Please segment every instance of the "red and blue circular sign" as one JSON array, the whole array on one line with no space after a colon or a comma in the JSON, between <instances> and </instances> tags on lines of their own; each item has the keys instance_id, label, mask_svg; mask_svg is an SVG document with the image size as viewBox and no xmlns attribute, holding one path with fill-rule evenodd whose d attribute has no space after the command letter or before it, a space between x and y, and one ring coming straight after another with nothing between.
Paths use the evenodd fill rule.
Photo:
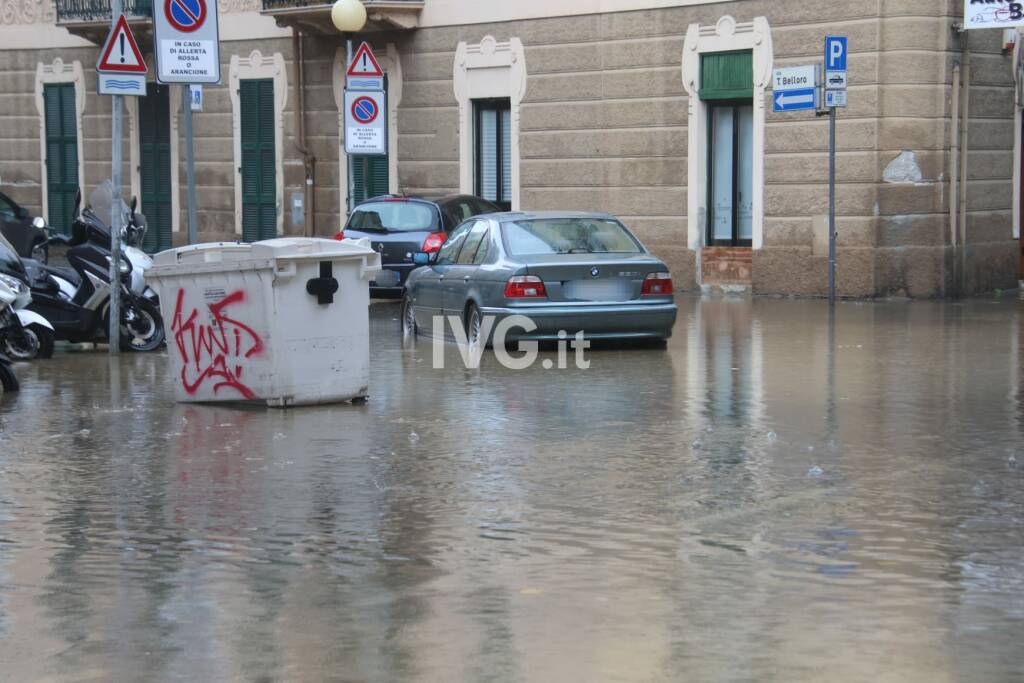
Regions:
<instances>
[{"instance_id":1,"label":"red and blue circular sign","mask_svg":"<svg viewBox=\"0 0 1024 683\"><path fill-rule=\"evenodd\" d=\"M175 30L188 33L198 30L203 24L208 16L206 0L164 0L164 9L166 17L170 24Z\"/></svg>"},{"instance_id":2,"label":"red and blue circular sign","mask_svg":"<svg viewBox=\"0 0 1024 683\"><path fill-rule=\"evenodd\" d=\"M369 124L376 120L380 112L378 104L373 98L366 96L360 96L354 100L351 108L352 116L359 123L364 124Z\"/></svg>"}]
</instances>

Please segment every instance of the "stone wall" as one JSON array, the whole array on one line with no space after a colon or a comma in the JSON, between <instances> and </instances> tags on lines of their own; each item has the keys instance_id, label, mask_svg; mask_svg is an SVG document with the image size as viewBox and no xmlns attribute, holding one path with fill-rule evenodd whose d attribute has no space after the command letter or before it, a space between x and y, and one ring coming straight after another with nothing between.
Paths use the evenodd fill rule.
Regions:
<instances>
[{"instance_id":1,"label":"stone wall","mask_svg":"<svg viewBox=\"0 0 1024 683\"><path fill-rule=\"evenodd\" d=\"M688 102L681 78L682 41L690 23L713 24L726 13L743 22L763 14L770 21L775 67L820 61L825 33L848 34L850 41L850 106L838 115L838 279L840 294L851 296L894 295L927 296L952 292L953 277L948 218L951 72L962 40L952 29L957 1L889 0L837 4L820 0L747 1L609 14L424 29L367 36L379 52L392 42L400 54L403 90L397 129L400 189L410 193L443 194L459 189L458 107L453 90L453 62L458 41L519 38L525 46L527 85L520 116L521 196L523 208L599 210L619 215L672 269L677 285L692 290L698 281L697 254L687 248L687 205ZM814 248L816 220L827 213L827 117L768 113L765 135L765 247L751 254L754 292L821 295L827 286L827 258ZM1002 54L998 31L972 32L970 151L968 158L968 289L973 291L1015 286L1020 243L1012 239L1013 82L1010 56ZM39 120L34 99L36 64L60 58L82 62L88 91L84 124L85 187L91 187L109 174L109 99L95 95L95 47L53 50L0 50L0 102L2 106L0 188L36 211L40 208ZM223 86L206 87L206 109L195 117L200 232L204 239L234 239L234 184L236 180L228 73L231 55L282 53L287 69L288 95L285 113L283 222L285 233L302 233L291 221L290 198L305 187L302 157L294 143L296 98L290 39L225 42L222 47ZM343 220L334 60L341 37L305 38L306 122L309 146L316 159L316 233L331 236ZM184 145L179 143L179 179L184 193ZM184 196L177 242L185 236Z\"/></svg>"}]
</instances>

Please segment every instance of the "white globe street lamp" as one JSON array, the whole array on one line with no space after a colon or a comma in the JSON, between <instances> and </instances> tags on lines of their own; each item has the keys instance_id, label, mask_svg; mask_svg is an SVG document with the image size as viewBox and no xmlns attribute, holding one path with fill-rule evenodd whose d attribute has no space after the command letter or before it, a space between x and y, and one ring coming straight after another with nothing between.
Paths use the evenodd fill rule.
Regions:
<instances>
[{"instance_id":1,"label":"white globe street lamp","mask_svg":"<svg viewBox=\"0 0 1024 683\"><path fill-rule=\"evenodd\" d=\"M334 25L339 31L344 32L352 33L360 31L365 25L367 20L367 13L365 8L359 0L337 0L334 4L331 11L331 18Z\"/></svg>"}]
</instances>

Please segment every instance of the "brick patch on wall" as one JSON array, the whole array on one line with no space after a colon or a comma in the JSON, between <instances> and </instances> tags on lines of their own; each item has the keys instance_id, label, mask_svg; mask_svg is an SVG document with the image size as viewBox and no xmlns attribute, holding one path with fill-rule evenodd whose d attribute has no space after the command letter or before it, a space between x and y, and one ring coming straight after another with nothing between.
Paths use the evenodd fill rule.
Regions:
<instances>
[{"instance_id":1,"label":"brick patch on wall","mask_svg":"<svg viewBox=\"0 0 1024 683\"><path fill-rule=\"evenodd\" d=\"M752 249L744 247L704 247L701 252L702 267L701 272L703 284L731 284L752 285Z\"/></svg>"}]
</instances>

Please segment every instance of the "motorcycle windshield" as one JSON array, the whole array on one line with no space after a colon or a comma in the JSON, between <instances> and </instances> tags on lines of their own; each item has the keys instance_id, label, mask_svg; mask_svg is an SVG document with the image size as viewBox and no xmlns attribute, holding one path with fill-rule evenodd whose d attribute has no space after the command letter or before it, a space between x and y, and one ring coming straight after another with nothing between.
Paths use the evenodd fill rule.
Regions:
<instances>
[{"instance_id":1,"label":"motorcycle windshield","mask_svg":"<svg viewBox=\"0 0 1024 683\"><path fill-rule=\"evenodd\" d=\"M88 208L92 214L102 222L109 234L112 221L114 201L113 196L113 187L110 180L106 180L95 188L89 197ZM129 212L129 206L121 199L119 203L121 208L122 226L127 225Z\"/></svg>"}]
</instances>

